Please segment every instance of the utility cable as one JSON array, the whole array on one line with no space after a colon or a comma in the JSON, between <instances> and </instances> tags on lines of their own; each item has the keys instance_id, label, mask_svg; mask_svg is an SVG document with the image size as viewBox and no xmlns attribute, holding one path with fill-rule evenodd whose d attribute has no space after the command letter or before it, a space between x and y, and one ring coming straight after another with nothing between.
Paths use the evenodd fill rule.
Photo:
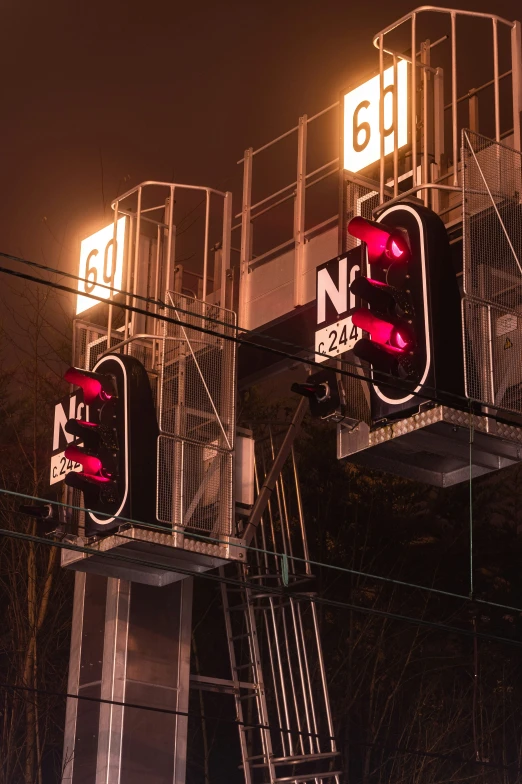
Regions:
<instances>
[{"instance_id":1,"label":"utility cable","mask_svg":"<svg viewBox=\"0 0 522 784\"><path fill-rule=\"evenodd\" d=\"M123 702L99 697L94 697L66 692L60 692L38 688L24 686L6 682L0 682L0 688L52 696L111 705L119 707L136 709L169 715L179 716L187 718L193 717L207 721L220 721L252 729L272 730L290 734L300 735L309 738L322 739L330 741L335 740L331 735L308 732L275 725L247 722L237 719L230 719L223 717L203 715L193 711L182 711L173 709L157 707L136 703Z\"/></svg>"},{"instance_id":2,"label":"utility cable","mask_svg":"<svg viewBox=\"0 0 522 784\"><path fill-rule=\"evenodd\" d=\"M239 540L231 543L234 548L263 555L272 556L279 559L286 559L295 563L371 579L407 588L417 589L426 592L466 602L470 601L470 597L466 595L387 577L356 569L318 561L282 552L257 547L243 543ZM0 494L31 501L41 504L46 504L85 513L95 512L102 517L112 517L111 515L84 507L44 498L38 497L0 487ZM186 534L186 530L182 527L159 525L121 516L116 517L123 524L129 524L169 535L178 532ZM483 605L513 612L522 613L522 607L508 605L474 597L473 602ZM223 545L225 540L190 531L190 537L207 543ZM131 541L136 541L133 537L128 536L124 532L114 530L110 535ZM89 552L94 552L102 556L108 553L92 548ZM18 514L24 514L18 510L12 510ZM49 538L43 541L50 542ZM136 565L141 562L135 561Z\"/></svg>"},{"instance_id":3,"label":"utility cable","mask_svg":"<svg viewBox=\"0 0 522 784\"><path fill-rule=\"evenodd\" d=\"M123 702L109 699L65 692L61 692L34 687L23 686L7 682L0 682L0 687L6 690L21 691L41 695L109 705L189 718L193 717L205 721L213 721L241 726L250 729L258 729L298 735L310 738L322 739L338 743L338 739L329 735L302 731L297 729L290 729L279 725L248 722L221 716L211 716L193 711L181 711L167 708L155 707L138 703ZM453 760L465 764L473 764L495 769L511 770L513 766L518 765L518 760L505 764L466 758L454 753L442 753L385 744L357 741L350 742L349 746L375 748L404 755L421 756L434 759L442 759ZM340 755L340 751L332 752L332 756ZM520 768L516 768L516 772L520 772Z\"/></svg>"},{"instance_id":4,"label":"utility cable","mask_svg":"<svg viewBox=\"0 0 522 784\"><path fill-rule=\"evenodd\" d=\"M365 607L320 596L306 592L289 591L227 577L222 577L209 571L198 573L179 567L171 567L161 564L161 570L190 577L198 577L219 584L223 584L250 590L255 598L256 593L262 594L259 598L269 595L282 599L291 597L299 601L305 601L318 605L343 610L349 610L378 617L387 618L448 633L457 634L522 648L522 641L474 631L396 613L371 607ZM141 560L110 551L101 552L92 548L61 541L51 540L22 532L0 529L0 536L44 545L104 557L124 563L158 569L158 564L153 561Z\"/></svg>"},{"instance_id":5,"label":"utility cable","mask_svg":"<svg viewBox=\"0 0 522 784\"><path fill-rule=\"evenodd\" d=\"M193 323L189 323L125 303L116 303L112 301L113 306L171 324L188 328L196 331L280 356L305 365L324 369L324 364L283 350L257 343L245 338L214 331ZM335 359L338 363L354 368L354 373L341 368L335 368L338 374L376 385L383 383L361 373L361 366L348 360L339 358L256 331L248 330L237 325L231 324L202 314L201 319L247 336L256 337L293 348L297 351L322 356L326 359ZM380 371L379 376L386 379L386 384L396 390L415 395L415 397L432 402L442 402L445 398L448 404L468 408L470 404L470 398L423 385L423 391L414 392L412 385L401 381L389 373ZM0 266L0 272L12 276L60 290L75 296L79 293L77 289ZM85 278L0 251L0 257L24 264L64 277L72 278L77 281L87 282ZM97 282L96 286L125 296L132 300L139 300L166 309L173 310L171 306L162 301L127 292L117 290L112 287ZM91 293L79 292L83 296L100 303L109 304L108 300ZM194 319L194 312L176 306L177 311ZM494 415L484 413L485 418Z\"/></svg>"}]
</instances>

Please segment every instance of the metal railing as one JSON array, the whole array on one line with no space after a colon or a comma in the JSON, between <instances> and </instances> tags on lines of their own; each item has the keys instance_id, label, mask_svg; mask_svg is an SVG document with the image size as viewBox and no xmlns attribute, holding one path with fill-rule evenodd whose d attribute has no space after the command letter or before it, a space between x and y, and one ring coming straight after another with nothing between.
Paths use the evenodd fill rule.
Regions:
<instances>
[{"instance_id":1,"label":"metal railing","mask_svg":"<svg viewBox=\"0 0 522 784\"><path fill-rule=\"evenodd\" d=\"M381 149L379 182L380 186L380 201L384 201L385 173L384 134L384 54L392 56L395 78L393 83L397 84L397 63L400 58L410 63L409 97L411 136L412 180L412 192L429 183L439 184L436 190L449 190L448 186L442 185L440 176L441 160L445 149L444 110L451 110L450 146L452 153L452 175L454 189L459 185L459 129L457 113L458 104L467 99L470 103L470 114L472 130L478 130L478 114L477 95L487 88L493 86L494 99L495 141L501 141L501 115L500 80L512 74L512 105L514 148L520 150L520 110L522 102L521 65L521 27L519 22L506 20L496 15L431 6L421 6L388 26L375 35L373 42L379 53L380 89L380 107L379 118ZM458 17L487 19L491 24L493 51L493 78L459 98L457 94L457 77L458 61L456 24ZM451 33L432 44L423 42L418 58L417 22L420 14L435 13L449 16ZM449 38L451 48L451 102L444 106L443 93L443 70L430 63L430 52L433 47ZM385 40L389 34L409 22L410 27L411 52L416 54L412 57L387 46ZM499 25L507 26L511 32L511 70L499 75ZM394 132L393 169L394 197L398 197L398 134ZM433 127L429 128L428 75L433 75ZM419 180L417 169L418 149L417 128L421 128L421 176ZM398 104L397 90L392 90L394 126L396 127ZM417 92L422 81L423 102L418 116L417 108ZM434 135L433 143L434 171L430 165L429 133ZM465 47L465 56L469 63L469 48ZM428 205L428 193L424 190L424 201Z\"/></svg>"},{"instance_id":2,"label":"metal railing","mask_svg":"<svg viewBox=\"0 0 522 784\"><path fill-rule=\"evenodd\" d=\"M294 306L304 304L302 288L302 274L304 267L304 250L307 236L317 228L312 226L307 230L305 224L306 191L339 171L339 156L331 159L311 171L307 172L307 139L309 125L326 114L339 109L341 102L337 101L311 117L304 115L299 118L298 124L271 141L256 149L251 148L247 149L238 164L243 164L242 210L233 217L241 219L241 223L236 224L232 230L241 228L240 265L240 291L239 320L241 324L245 306L246 279L252 268L267 260L276 254L293 247L295 255L294 270ZM297 137L297 156L296 179L253 204L252 199L253 161L255 157L293 134ZM253 222L262 215L291 200L294 200L294 212L292 236L258 256L252 257L252 240ZM336 215L321 223L321 227L334 223L338 216Z\"/></svg>"},{"instance_id":3,"label":"metal railing","mask_svg":"<svg viewBox=\"0 0 522 784\"><path fill-rule=\"evenodd\" d=\"M111 203L114 214L114 236L116 236L117 221L122 216L127 216L129 224L126 246L127 250L125 259L126 277L124 288L127 293L125 300L125 306L140 306L136 296L148 296L157 300L164 299L166 292L175 289L175 274L177 265L176 248L176 200L180 193L202 193L205 216L202 237L202 270L199 274L202 280L200 296L205 302L210 292L210 282L214 279L209 269L210 250L210 225L212 216L211 197L216 196L221 202L222 230L218 239L221 250L221 262L220 279L214 281L214 287L225 292L227 272L230 266L230 245L232 214L232 194L207 187L156 181L145 181L121 195ZM145 223L150 227L152 253L147 260L142 257L141 242ZM125 309L124 340L136 332L136 314ZM111 333L113 320L113 297L112 292L109 301L107 332ZM151 315L159 312L160 304L149 307ZM148 267L146 276L140 275L140 265ZM145 277L149 281L146 291L141 283Z\"/></svg>"}]
</instances>

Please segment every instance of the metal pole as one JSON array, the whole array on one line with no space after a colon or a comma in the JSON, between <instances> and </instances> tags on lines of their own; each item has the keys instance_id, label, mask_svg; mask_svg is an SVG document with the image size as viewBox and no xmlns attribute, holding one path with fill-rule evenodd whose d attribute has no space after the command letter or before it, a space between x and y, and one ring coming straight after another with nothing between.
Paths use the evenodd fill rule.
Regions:
<instances>
[{"instance_id":1,"label":"metal pole","mask_svg":"<svg viewBox=\"0 0 522 784\"><path fill-rule=\"evenodd\" d=\"M433 93L434 97L433 117L434 125L434 163L433 180L437 180L442 173L443 166L444 146L444 86L443 82L444 76L442 68L437 68L434 75L434 89ZM435 212L439 212L441 203L439 190L434 189L432 195L432 207Z\"/></svg>"},{"instance_id":2,"label":"metal pole","mask_svg":"<svg viewBox=\"0 0 522 784\"><path fill-rule=\"evenodd\" d=\"M112 331L113 309L112 298L113 300L114 274L114 269L116 261L117 237L117 229L118 213L115 209L114 213L113 228L113 237L112 250L111 265L110 284L111 288L109 292L108 320L107 331L107 350L111 349L111 335Z\"/></svg>"},{"instance_id":3,"label":"metal pole","mask_svg":"<svg viewBox=\"0 0 522 784\"><path fill-rule=\"evenodd\" d=\"M494 93L495 115L495 140L500 143L500 108L499 85L499 75L498 52L498 29L497 20L495 17L492 21L493 39L494 78Z\"/></svg>"},{"instance_id":4,"label":"metal pole","mask_svg":"<svg viewBox=\"0 0 522 784\"><path fill-rule=\"evenodd\" d=\"M327 719L328 731L331 739L330 742L331 751L336 751L336 745L334 737L334 730L330 704L328 697L328 689L323 655L322 651L320 635L316 604L312 600L311 606L318 656L318 661L325 703L325 708Z\"/></svg>"},{"instance_id":5,"label":"metal pole","mask_svg":"<svg viewBox=\"0 0 522 784\"><path fill-rule=\"evenodd\" d=\"M138 189L138 195L136 221L135 244L134 253L133 276L132 294L136 295L138 272L140 241L141 216L142 194L142 189L141 185ZM134 335L135 331L134 327L135 325L136 313L132 311L131 318L131 322L130 327L131 335ZM136 305L135 297L133 295L132 302L132 306L135 307Z\"/></svg>"},{"instance_id":6,"label":"metal pole","mask_svg":"<svg viewBox=\"0 0 522 784\"><path fill-rule=\"evenodd\" d=\"M159 224L157 228L156 244L155 275L154 292L154 296L157 302L159 298L159 282L160 266L161 234L161 230ZM159 306L157 303L154 307L154 311L157 315L159 312ZM155 325L154 332L156 335L159 323Z\"/></svg>"},{"instance_id":7,"label":"metal pole","mask_svg":"<svg viewBox=\"0 0 522 784\"><path fill-rule=\"evenodd\" d=\"M379 202L381 205L384 201L385 170L384 163L385 152L384 121L384 60L383 37L382 34L379 39L379 88L380 92L379 103L379 131L380 153L380 169Z\"/></svg>"},{"instance_id":8,"label":"metal pole","mask_svg":"<svg viewBox=\"0 0 522 784\"><path fill-rule=\"evenodd\" d=\"M452 82L452 140L453 162L454 171L453 176L453 184L458 187L458 135L457 112L457 79L456 66L457 62L456 47L456 11L451 11L451 50L452 72L451 76Z\"/></svg>"},{"instance_id":9,"label":"metal pole","mask_svg":"<svg viewBox=\"0 0 522 784\"><path fill-rule=\"evenodd\" d=\"M412 12L411 23L411 115L411 136L412 158L412 187L417 186L417 126L416 103L417 98L416 94L417 90L416 69L416 14Z\"/></svg>"},{"instance_id":10,"label":"metal pole","mask_svg":"<svg viewBox=\"0 0 522 784\"><path fill-rule=\"evenodd\" d=\"M248 326L245 312L246 308L247 286L251 249L251 219L252 175L252 160L253 148L245 149L244 160L243 189L242 204L241 250L240 255L239 307L238 320L240 325L244 327Z\"/></svg>"},{"instance_id":11,"label":"metal pole","mask_svg":"<svg viewBox=\"0 0 522 784\"><path fill-rule=\"evenodd\" d=\"M308 123L307 114L299 118L298 135L297 171L294 213L294 242L295 246L294 263L294 306L304 305L302 290L302 276L304 272L305 228L305 206L306 184L306 161L307 139L307 127Z\"/></svg>"},{"instance_id":12,"label":"metal pole","mask_svg":"<svg viewBox=\"0 0 522 784\"><path fill-rule=\"evenodd\" d=\"M209 226L210 212L210 195L208 189L206 192L206 203L205 222L204 255L203 271L202 292L202 297L203 301L206 301L207 289L208 261Z\"/></svg>"},{"instance_id":13,"label":"metal pole","mask_svg":"<svg viewBox=\"0 0 522 784\"><path fill-rule=\"evenodd\" d=\"M228 304L226 300L227 280L227 274L230 267L231 245L232 206L232 193L227 191L225 195L223 209L223 222L222 245L221 274L221 279L220 283L221 289L220 306L226 308ZM215 281L214 286L217 286Z\"/></svg>"},{"instance_id":14,"label":"metal pole","mask_svg":"<svg viewBox=\"0 0 522 784\"><path fill-rule=\"evenodd\" d=\"M293 445L291 449L293 472L294 474L298 512L300 526L303 545L303 554L305 561L305 570L307 575L312 575L311 568L309 561L309 552L306 533L301 490L296 461L294 448Z\"/></svg>"},{"instance_id":15,"label":"metal pole","mask_svg":"<svg viewBox=\"0 0 522 784\"><path fill-rule=\"evenodd\" d=\"M169 290L170 286L171 265L172 259L173 237L174 228L173 223L175 192L175 187L171 185L170 194L166 219L167 227L167 249L166 253L167 257L166 261L165 282L165 291Z\"/></svg>"},{"instance_id":16,"label":"metal pole","mask_svg":"<svg viewBox=\"0 0 522 784\"><path fill-rule=\"evenodd\" d=\"M398 62L397 57L394 53L393 58L393 75L394 83L392 95L393 97L393 138L394 142L393 159L393 165L394 197L397 197L399 192L398 175L398 66Z\"/></svg>"},{"instance_id":17,"label":"metal pole","mask_svg":"<svg viewBox=\"0 0 522 784\"><path fill-rule=\"evenodd\" d=\"M421 61L423 65L422 71L423 87L423 103L422 116L423 138L422 175L422 183L426 184L429 180L428 120L428 68L430 61L430 52L429 39L421 44ZM426 207L429 205L429 192L426 188L423 195L424 203Z\"/></svg>"},{"instance_id":18,"label":"metal pole","mask_svg":"<svg viewBox=\"0 0 522 784\"><path fill-rule=\"evenodd\" d=\"M270 471L264 482L252 509L243 537L245 544L249 544L261 519L263 513L270 498L278 477L291 449L293 443L298 433L308 405L307 399L303 397L300 401L294 414L293 418Z\"/></svg>"},{"instance_id":19,"label":"metal pole","mask_svg":"<svg viewBox=\"0 0 522 784\"><path fill-rule=\"evenodd\" d=\"M471 131L478 133L479 129L478 97L473 89L470 93L468 110L469 114L469 127Z\"/></svg>"},{"instance_id":20,"label":"metal pole","mask_svg":"<svg viewBox=\"0 0 522 784\"><path fill-rule=\"evenodd\" d=\"M514 142L513 146L515 150L520 150L521 146L521 135L520 114L522 103L522 44L521 23L517 21L513 23L511 34L511 51L512 85L513 118L514 136Z\"/></svg>"}]
</instances>

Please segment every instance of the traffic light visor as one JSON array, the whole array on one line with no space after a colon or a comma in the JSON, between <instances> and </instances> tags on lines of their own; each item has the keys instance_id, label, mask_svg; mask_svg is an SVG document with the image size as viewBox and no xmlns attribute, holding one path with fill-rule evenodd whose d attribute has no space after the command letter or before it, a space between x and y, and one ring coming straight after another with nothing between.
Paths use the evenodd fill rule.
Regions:
<instances>
[{"instance_id":1,"label":"traffic light visor","mask_svg":"<svg viewBox=\"0 0 522 784\"><path fill-rule=\"evenodd\" d=\"M348 223L348 232L353 236L359 239L367 245L368 253L368 260L371 265L380 261L406 262L410 259L411 253L407 239L399 230L389 228L382 224L356 216Z\"/></svg>"},{"instance_id":2,"label":"traffic light visor","mask_svg":"<svg viewBox=\"0 0 522 784\"><path fill-rule=\"evenodd\" d=\"M84 395L84 400L87 405L92 404L98 398L102 401L110 400L114 396L115 392L113 383L110 377L104 374L92 372L72 367L65 372L65 380L82 388Z\"/></svg>"}]
</instances>

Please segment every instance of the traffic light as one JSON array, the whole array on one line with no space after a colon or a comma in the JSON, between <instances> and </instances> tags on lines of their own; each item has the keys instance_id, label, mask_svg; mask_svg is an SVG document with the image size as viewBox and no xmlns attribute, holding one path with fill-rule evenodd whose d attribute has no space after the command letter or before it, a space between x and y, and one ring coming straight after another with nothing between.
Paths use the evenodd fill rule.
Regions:
<instances>
[{"instance_id":1,"label":"traffic light","mask_svg":"<svg viewBox=\"0 0 522 784\"><path fill-rule=\"evenodd\" d=\"M309 399L310 413L313 418L329 419L338 422L344 418L345 410L344 392L340 384L338 376L333 368L326 368L309 376L305 383L293 383L290 390Z\"/></svg>"},{"instance_id":2,"label":"traffic light","mask_svg":"<svg viewBox=\"0 0 522 784\"><path fill-rule=\"evenodd\" d=\"M65 449L65 457L82 465L82 472L69 472L65 479L66 484L83 492L83 506L89 510L85 515L86 536L109 532L122 524L120 517L134 519L144 523L155 521L157 419L149 379L144 366L135 358L125 355L109 355L102 358L91 372L73 367L66 372L65 379L81 388L88 411L87 421L70 419L64 428L77 439Z\"/></svg>"},{"instance_id":3,"label":"traffic light","mask_svg":"<svg viewBox=\"0 0 522 784\"><path fill-rule=\"evenodd\" d=\"M373 422L395 417L426 402L426 398L438 399L442 396L463 395L463 365L461 335L460 298L446 230L438 215L426 207L406 203L393 205L383 211L375 222L359 217L353 218L348 225L348 232L362 241L366 246L367 274L356 278L350 285L351 292L367 305L352 313L353 324L368 334L355 344L353 351L358 358L369 363L373 380L371 387L371 412Z\"/></svg>"}]
</instances>

